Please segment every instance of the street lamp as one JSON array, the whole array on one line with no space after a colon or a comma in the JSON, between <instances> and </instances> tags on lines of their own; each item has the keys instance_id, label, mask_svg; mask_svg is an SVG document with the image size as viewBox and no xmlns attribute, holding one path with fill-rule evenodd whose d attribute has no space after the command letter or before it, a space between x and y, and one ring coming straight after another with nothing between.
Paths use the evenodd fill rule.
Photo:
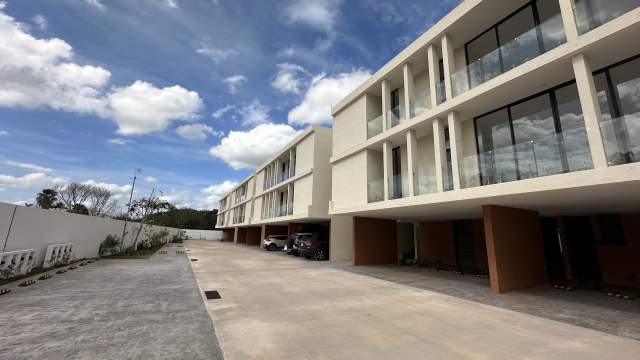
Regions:
<instances>
[{"instance_id":1,"label":"street lamp","mask_svg":"<svg viewBox=\"0 0 640 360\"><path fill-rule=\"evenodd\" d=\"M135 185L137 177L137 174L141 173L142 169L134 169L134 174L130 196L128 204L128 209L126 215L121 239L121 243L120 252L124 251L123 250L127 225L131 209L132 200L133 192L134 194Z\"/></svg>"}]
</instances>

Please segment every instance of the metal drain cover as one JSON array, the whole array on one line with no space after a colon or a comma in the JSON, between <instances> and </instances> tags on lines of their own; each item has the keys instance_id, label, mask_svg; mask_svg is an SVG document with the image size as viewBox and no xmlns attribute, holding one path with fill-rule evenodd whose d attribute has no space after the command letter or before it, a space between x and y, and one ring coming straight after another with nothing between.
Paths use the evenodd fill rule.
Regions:
<instances>
[{"instance_id":1,"label":"metal drain cover","mask_svg":"<svg viewBox=\"0 0 640 360\"><path fill-rule=\"evenodd\" d=\"M205 291L205 295L208 300L217 299L221 299L219 292L214 290L215 291Z\"/></svg>"},{"instance_id":2,"label":"metal drain cover","mask_svg":"<svg viewBox=\"0 0 640 360\"><path fill-rule=\"evenodd\" d=\"M198 259L197 259L192 258L192 259L189 260L193 261L198 261Z\"/></svg>"}]
</instances>

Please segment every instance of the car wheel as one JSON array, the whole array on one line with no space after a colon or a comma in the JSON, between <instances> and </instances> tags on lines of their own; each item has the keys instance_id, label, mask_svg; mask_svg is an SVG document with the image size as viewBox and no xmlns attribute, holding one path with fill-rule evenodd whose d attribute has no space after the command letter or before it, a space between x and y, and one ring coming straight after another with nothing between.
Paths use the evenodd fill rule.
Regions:
<instances>
[{"instance_id":1,"label":"car wheel","mask_svg":"<svg viewBox=\"0 0 640 360\"><path fill-rule=\"evenodd\" d=\"M273 244L269 244L267 249L270 251L272 251L276 249L276 245L272 243Z\"/></svg>"},{"instance_id":2,"label":"car wheel","mask_svg":"<svg viewBox=\"0 0 640 360\"><path fill-rule=\"evenodd\" d=\"M323 249L320 248L316 250L315 255L315 260L320 261L325 260L325 253Z\"/></svg>"}]
</instances>

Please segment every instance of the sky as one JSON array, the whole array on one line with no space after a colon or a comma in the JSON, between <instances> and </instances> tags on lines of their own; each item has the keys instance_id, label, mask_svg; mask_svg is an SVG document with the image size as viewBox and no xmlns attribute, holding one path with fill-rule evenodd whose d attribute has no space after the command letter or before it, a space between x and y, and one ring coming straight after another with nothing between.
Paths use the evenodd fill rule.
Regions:
<instances>
[{"instance_id":1,"label":"sky","mask_svg":"<svg viewBox=\"0 0 640 360\"><path fill-rule=\"evenodd\" d=\"M109 189L125 204L135 169L142 169L138 176L135 197L147 196L154 188L176 206L203 209L216 208L219 199L311 123L331 127L330 108L458 4L457 0L388 1L380 0L13 0L0 0L0 201L19 204L33 203L36 194L42 189L71 182L90 183Z\"/></svg>"}]
</instances>

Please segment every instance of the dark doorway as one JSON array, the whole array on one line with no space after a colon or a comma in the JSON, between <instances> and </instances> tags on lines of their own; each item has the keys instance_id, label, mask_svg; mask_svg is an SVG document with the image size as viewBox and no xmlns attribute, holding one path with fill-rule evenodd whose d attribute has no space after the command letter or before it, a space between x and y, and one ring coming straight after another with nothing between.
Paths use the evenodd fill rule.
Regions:
<instances>
[{"instance_id":1,"label":"dark doorway","mask_svg":"<svg viewBox=\"0 0 640 360\"><path fill-rule=\"evenodd\" d=\"M475 244L473 234L473 222L470 220L459 220L454 222L454 234L456 257L456 264L459 271L467 273L472 272L477 270L474 251Z\"/></svg>"},{"instance_id":2,"label":"dark doorway","mask_svg":"<svg viewBox=\"0 0 640 360\"><path fill-rule=\"evenodd\" d=\"M582 287L595 289L598 288L602 280L596 247L594 241L591 218L587 216L571 216L569 217L564 217L564 222L567 241L567 245L571 266L572 276Z\"/></svg>"},{"instance_id":3,"label":"dark doorway","mask_svg":"<svg viewBox=\"0 0 640 360\"><path fill-rule=\"evenodd\" d=\"M541 218L541 230L544 249L545 258L547 273L549 281L563 281L566 279L564 259L562 254L559 231L557 221L555 218Z\"/></svg>"}]
</instances>

